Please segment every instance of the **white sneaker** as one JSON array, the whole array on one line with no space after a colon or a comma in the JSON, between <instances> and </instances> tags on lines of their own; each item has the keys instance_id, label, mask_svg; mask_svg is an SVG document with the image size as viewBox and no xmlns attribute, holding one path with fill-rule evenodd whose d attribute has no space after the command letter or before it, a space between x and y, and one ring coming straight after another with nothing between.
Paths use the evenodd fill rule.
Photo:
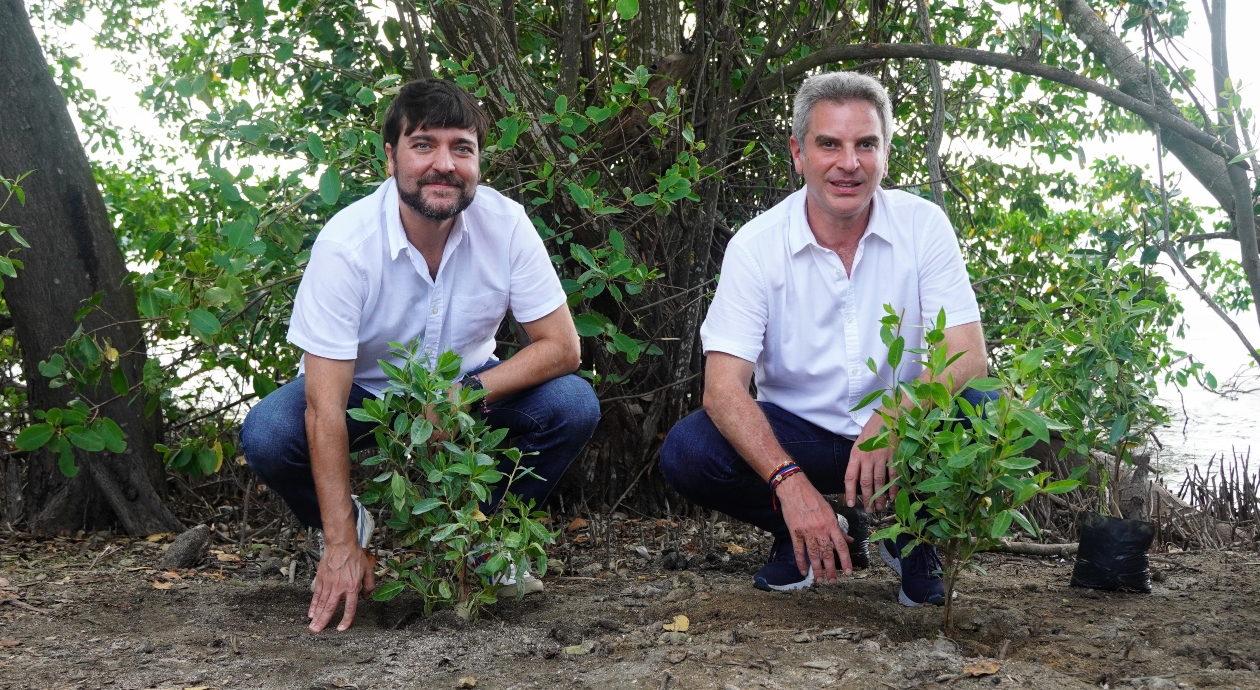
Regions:
<instances>
[{"instance_id":1,"label":"white sneaker","mask_svg":"<svg viewBox=\"0 0 1260 690\"><path fill-rule=\"evenodd\" d=\"M515 590L519 589L522 596L541 592L545 589L544 583L532 574L528 569L524 569L519 578L515 564L511 561L510 557L505 555L509 562L509 569L506 575L501 574L490 580L489 584L503 587L505 592L516 594ZM469 566L474 568L480 566L490 556L484 555L469 558Z\"/></svg>"}]
</instances>

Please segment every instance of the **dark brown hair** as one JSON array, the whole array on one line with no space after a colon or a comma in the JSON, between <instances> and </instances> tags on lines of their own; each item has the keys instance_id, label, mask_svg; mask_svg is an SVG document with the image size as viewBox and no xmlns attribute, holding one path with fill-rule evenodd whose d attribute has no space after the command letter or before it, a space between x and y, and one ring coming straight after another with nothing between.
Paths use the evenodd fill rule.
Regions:
<instances>
[{"instance_id":1,"label":"dark brown hair","mask_svg":"<svg viewBox=\"0 0 1260 690\"><path fill-rule=\"evenodd\" d=\"M400 136L408 136L418 128L456 128L476 131L479 150L484 147L488 119L472 96L453 83L442 79L431 78L413 81L404 85L386 111L382 133L383 143L392 145L396 150Z\"/></svg>"}]
</instances>

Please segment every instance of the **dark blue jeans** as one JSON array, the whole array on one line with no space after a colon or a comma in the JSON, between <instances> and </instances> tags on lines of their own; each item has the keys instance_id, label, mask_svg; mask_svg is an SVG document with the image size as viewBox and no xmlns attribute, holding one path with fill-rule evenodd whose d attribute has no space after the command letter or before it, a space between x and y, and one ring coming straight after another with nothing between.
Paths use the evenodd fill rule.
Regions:
<instances>
[{"instance_id":1,"label":"dark blue jeans","mask_svg":"<svg viewBox=\"0 0 1260 690\"><path fill-rule=\"evenodd\" d=\"M512 491L527 501L531 499L542 502L591 437L600 418L599 403L590 385L578 376L570 374L549 381L491 404L487 421L492 428L509 428L508 439L515 439L514 446L524 453L538 452L521 459L522 467L532 467L541 478L523 477L513 482ZM306 397L304 377L300 377L273 392L251 409L240 431L241 447L247 461L263 483L278 493L305 526L322 527L305 426ZM376 446L373 431L375 424L356 421L346 416L351 452ZM346 409L358 408L371 393L355 384L350 393ZM499 470L511 470L511 462L503 458ZM493 506L501 496L501 487L489 503Z\"/></svg>"},{"instance_id":2,"label":"dark blue jeans","mask_svg":"<svg viewBox=\"0 0 1260 690\"><path fill-rule=\"evenodd\" d=\"M772 507L772 495L769 486L734 449L713 423L702 408L679 421L670 431L660 451L660 467L663 476L679 494L689 501L767 530L776 537L785 537L788 532L780 509ZM854 442L792 414L771 403L758 401L778 442L821 494L843 494L844 478ZM972 405L980 405L986 399L994 399L996 394L967 389L962 394Z\"/></svg>"}]
</instances>

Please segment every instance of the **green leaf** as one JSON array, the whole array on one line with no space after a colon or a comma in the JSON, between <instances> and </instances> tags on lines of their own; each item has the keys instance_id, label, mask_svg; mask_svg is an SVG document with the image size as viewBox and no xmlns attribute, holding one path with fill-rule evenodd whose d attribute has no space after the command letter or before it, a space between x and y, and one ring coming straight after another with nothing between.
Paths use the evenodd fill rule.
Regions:
<instances>
[{"instance_id":1,"label":"green leaf","mask_svg":"<svg viewBox=\"0 0 1260 690\"><path fill-rule=\"evenodd\" d=\"M91 429L103 439L106 449L113 453L121 453L125 451L127 446L124 433L118 425L111 418L101 418L92 423Z\"/></svg>"},{"instance_id":2,"label":"green leaf","mask_svg":"<svg viewBox=\"0 0 1260 690\"><path fill-rule=\"evenodd\" d=\"M1035 459L1024 457L1014 457L1001 460L998 464L1003 467L1015 471L1024 471L1032 469L1039 465L1039 461Z\"/></svg>"},{"instance_id":3,"label":"green leaf","mask_svg":"<svg viewBox=\"0 0 1260 690\"><path fill-rule=\"evenodd\" d=\"M1080 482L1075 480L1059 480L1046 485L1043 490L1047 494L1061 494L1069 492L1080 486Z\"/></svg>"},{"instance_id":4,"label":"green leaf","mask_svg":"<svg viewBox=\"0 0 1260 690\"><path fill-rule=\"evenodd\" d=\"M222 232L228 242L229 247L236 249L241 249L250 245L255 239L254 231L255 227L254 223L247 219L238 219L224 226Z\"/></svg>"},{"instance_id":5,"label":"green leaf","mask_svg":"<svg viewBox=\"0 0 1260 690\"><path fill-rule=\"evenodd\" d=\"M63 475L69 478L75 477L79 472L79 468L75 461L74 455L69 445L66 445L59 456L58 463L59 469Z\"/></svg>"},{"instance_id":6,"label":"green leaf","mask_svg":"<svg viewBox=\"0 0 1260 690\"><path fill-rule=\"evenodd\" d=\"M324 146L321 140L315 133L308 135L307 144L308 151L319 161L325 160L327 156Z\"/></svg>"},{"instance_id":7,"label":"green leaf","mask_svg":"<svg viewBox=\"0 0 1260 690\"><path fill-rule=\"evenodd\" d=\"M1159 246L1155 245L1151 245L1144 248L1139 262L1143 265L1149 265L1155 263L1161 251Z\"/></svg>"},{"instance_id":8,"label":"green leaf","mask_svg":"<svg viewBox=\"0 0 1260 690\"><path fill-rule=\"evenodd\" d=\"M218 334L221 330L221 325L217 317L208 311L203 309L198 308L193 310L188 313L188 318L190 326L201 333L210 336Z\"/></svg>"},{"instance_id":9,"label":"green leaf","mask_svg":"<svg viewBox=\"0 0 1260 690\"><path fill-rule=\"evenodd\" d=\"M89 452L97 452L105 449L105 442L98 434L83 426L76 425L65 428L65 432L66 438L75 446Z\"/></svg>"},{"instance_id":10,"label":"green leaf","mask_svg":"<svg viewBox=\"0 0 1260 690\"><path fill-rule=\"evenodd\" d=\"M627 20L631 19L638 14L639 8L639 4L638 0L617 0L616 7L617 13L623 20Z\"/></svg>"},{"instance_id":11,"label":"green leaf","mask_svg":"<svg viewBox=\"0 0 1260 690\"><path fill-rule=\"evenodd\" d=\"M1128 414L1123 414L1116 418L1111 426L1109 436L1109 446L1116 446L1128 433L1130 426Z\"/></svg>"},{"instance_id":12,"label":"green leaf","mask_svg":"<svg viewBox=\"0 0 1260 690\"><path fill-rule=\"evenodd\" d=\"M1014 411L1013 416L1035 437L1039 440L1046 443L1050 442L1049 432L1046 420L1040 415L1032 410L1020 408Z\"/></svg>"},{"instance_id":13,"label":"green leaf","mask_svg":"<svg viewBox=\"0 0 1260 690\"><path fill-rule=\"evenodd\" d=\"M47 423L38 423L23 429L18 434L15 440L15 444L19 450L26 451L32 451L43 447L52 437L54 433L54 427Z\"/></svg>"},{"instance_id":14,"label":"green leaf","mask_svg":"<svg viewBox=\"0 0 1260 690\"><path fill-rule=\"evenodd\" d=\"M391 600L401 593L406 586L403 582L395 580L381 585L373 592L372 597L374 601L382 602Z\"/></svg>"},{"instance_id":15,"label":"green leaf","mask_svg":"<svg viewBox=\"0 0 1260 690\"><path fill-rule=\"evenodd\" d=\"M65 360L63 356L59 354L54 354L46 361L41 361L38 366L40 373L48 378L52 378L63 373L65 366Z\"/></svg>"},{"instance_id":16,"label":"green leaf","mask_svg":"<svg viewBox=\"0 0 1260 690\"><path fill-rule=\"evenodd\" d=\"M895 369L900 365L905 345L905 341L903 337L897 337L889 347L888 358L889 366Z\"/></svg>"},{"instance_id":17,"label":"green leaf","mask_svg":"<svg viewBox=\"0 0 1260 690\"><path fill-rule=\"evenodd\" d=\"M604 324L608 321L599 315L589 312L576 315L574 321L579 336L588 337L598 335L604 331Z\"/></svg>"},{"instance_id":18,"label":"green leaf","mask_svg":"<svg viewBox=\"0 0 1260 690\"><path fill-rule=\"evenodd\" d=\"M110 385L113 392L118 395L126 395L129 389L129 384L125 372L121 366L114 367L110 377Z\"/></svg>"},{"instance_id":19,"label":"green leaf","mask_svg":"<svg viewBox=\"0 0 1260 690\"><path fill-rule=\"evenodd\" d=\"M915 488L917 491L925 493L935 493L949 488L955 486L955 482L948 477L941 475L937 475L919 483Z\"/></svg>"},{"instance_id":20,"label":"green leaf","mask_svg":"<svg viewBox=\"0 0 1260 690\"><path fill-rule=\"evenodd\" d=\"M1000 539L1008 534L1013 517L1009 511L1003 511L994 518L990 531L990 537L993 539Z\"/></svg>"},{"instance_id":21,"label":"green leaf","mask_svg":"<svg viewBox=\"0 0 1260 690\"><path fill-rule=\"evenodd\" d=\"M420 500L412 507L411 512L412 515L420 515L428 512L442 505L442 501L436 498L431 497Z\"/></svg>"},{"instance_id":22,"label":"green leaf","mask_svg":"<svg viewBox=\"0 0 1260 690\"><path fill-rule=\"evenodd\" d=\"M342 180L339 171L334 167L329 166L320 177L319 182L319 193L324 203L330 206L335 205L339 200L342 190Z\"/></svg>"}]
</instances>

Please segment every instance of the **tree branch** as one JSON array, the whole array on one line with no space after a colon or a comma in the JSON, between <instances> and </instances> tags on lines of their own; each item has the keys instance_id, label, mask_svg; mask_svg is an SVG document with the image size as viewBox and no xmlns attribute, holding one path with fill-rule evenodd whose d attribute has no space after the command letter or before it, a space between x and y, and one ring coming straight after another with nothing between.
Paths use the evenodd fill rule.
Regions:
<instances>
[{"instance_id":1,"label":"tree branch","mask_svg":"<svg viewBox=\"0 0 1260 690\"><path fill-rule=\"evenodd\" d=\"M1221 319L1227 324L1243 344L1256 362L1260 364L1260 354L1237 325L1217 304L1198 283L1189 272L1181 261L1170 242L1161 242L1159 247L1171 260L1188 284L1198 295L1214 312Z\"/></svg>"},{"instance_id":2,"label":"tree branch","mask_svg":"<svg viewBox=\"0 0 1260 690\"><path fill-rule=\"evenodd\" d=\"M942 80L939 63L935 60L928 60L927 64L932 90L932 111L929 136L926 146L926 153L934 202L948 215L948 209L943 192L942 173L939 149L943 137L945 108ZM917 0L919 28L925 44L934 44L926 0Z\"/></svg>"},{"instance_id":3,"label":"tree branch","mask_svg":"<svg viewBox=\"0 0 1260 690\"><path fill-rule=\"evenodd\" d=\"M1042 78L1087 92L1163 126L1216 155L1232 159L1240 152L1213 135L1199 129L1178 113L1169 112L1088 78L1067 70L1021 59L1013 55L952 46L913 44L851 44L825 47L781 69L783 79L790 81L819 66L842 61L864 59L922 59L946 62L964 62L998 68Z\"/></svg>"}]
</instances>

